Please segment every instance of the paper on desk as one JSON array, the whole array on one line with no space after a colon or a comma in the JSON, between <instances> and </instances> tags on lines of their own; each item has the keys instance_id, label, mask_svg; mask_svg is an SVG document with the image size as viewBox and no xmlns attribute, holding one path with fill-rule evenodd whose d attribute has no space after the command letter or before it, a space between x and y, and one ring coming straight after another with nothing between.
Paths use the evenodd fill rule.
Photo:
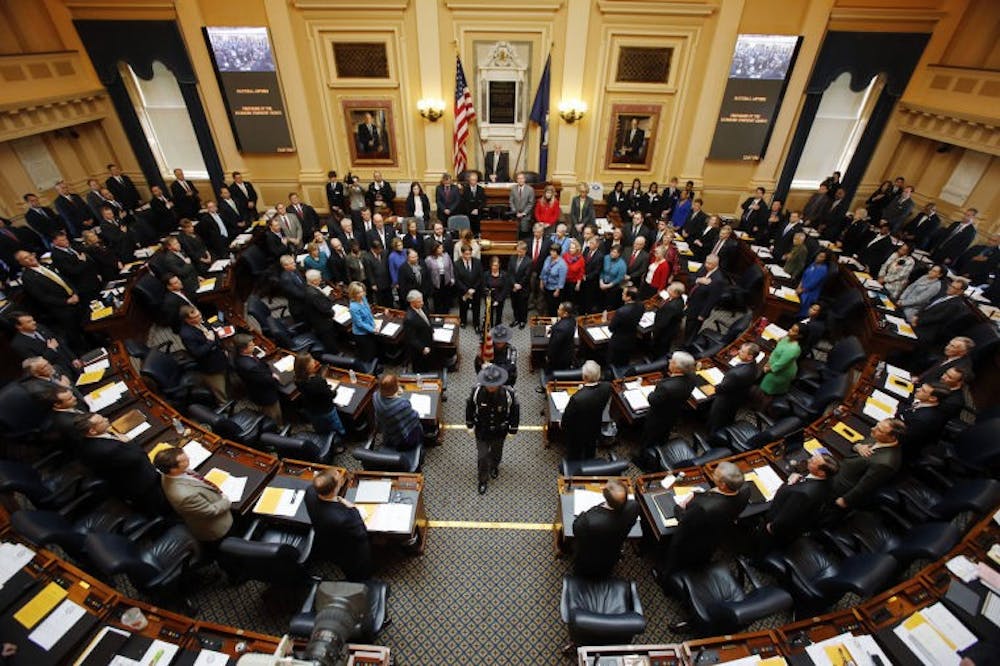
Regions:
<instances>
[{"instance_id":1,"label":"paper on desk","mask_svg":"<svg viewBox=\"0 0 1000 666\"><path fill-rule=\"evenodd\" d=\"M305 491L285 488L266 487L252 510L256 513L289 517L295 516L304 499Z\"/></svg>"},{"instance_id":2,"label":"paper on desk","mask_svg":"<svg viewBox=\"0 0 1000 666\"><path fill-rule=\"evenodd\" d=\"M784 329L776 324L772 323L762 330L761 337L767 340L777 341L787 336L787 330Z\"/></svg>"},{"instance_id":3,"label":"paper on desk","mask_svg":"<svg viewBox=\"0 0 1000 666\"><path fill-rule=\"evenodd\" d=\"M33 559L35 552L22 544L10 543L2 543L0 546L0 589L19 571Z\"/></svg>"},{"instance_id":4,"label":"paper on desk","mask_svg":"<svg viewBox=\"0 0 1000 666\"><path fill-rule=\"evenodd\" d=\"M29 639L44 650L49 651L86 613L85 608L66 598L55 610L28 635Z\"/></svg>"},{"instance_id":5,"label":"paper on desk","mask_svg":"<svg viewBox=\"0 0 1000 666\"><path fill-rule=\"evenodd\" d=\"M844 633L806 647L806 654L813 664L820 666L842 666L845 662L845 654L851 660L845 663L853 662L857 666L875 666L873 656L878 656L882 665L887 666L892 663L888 656L884 653L871 636L866 635L854 636L849 633Z\"/></svg>"},{"instance_id":6,"label":"paper on desk","mask_svg":"<svg viewBox=\"0 0 1000 666\"><path fill-rule=\"evenodd\" d=\"M594 341L598 342L610 339L611 335L610 329L605 325L598 326L591 326L587 328L588 332Z\"/></svg>"},{"instance_id":7,"label":"paper on desk","mask_svg":"<svg viewBox=\"0 0 1000 666\"><path fill-rule=\"evenodd\" d=\"M105 368L99 368L101 369L86 370L77 378L76 385L79 387L88 385L100 381L105 375Z\"/></svg>"},{"instance_id":8,"label":"paper on desk","mask_svg":"<svg viewBox=\"0 0 1000 666\"><path fill-rule=\"evenodd\" d=\"M121 433L125 440L130 441L147 430L148 430L153 426L148 422L144 421L125 433Z\"/></svg>"},{"instance_id":9,"label":"paper on desk","mask_svg":"<svg viewBox=\"0 0 1000 666\"><path fill-rule=\"evenodd\" d=\"M216 278L208 278L206 279L201 279L196 293L202 293L214 290L216 285Z\"/></svg>"},{"instance_id":10,"label":"paper on desk","mask_svg":"<svg viewBox=\"0 0 1000 666\"><path fill-rule=\"evenodd\" d=\"M220 259L213 262L209 268L207 272L220 272L225 270L230 264L232 260L228 259Z\"/></svg>"},{"instance_id":11,"label":"paper on desk","mask_svg":"<svg viewBox=\"0 0 1000 666\"><path fill-rule=\"evenodd\" d=\"M273 362L274 368L281 373L291 372L294 367L295 357L289 354Z\"/></svg>"},{"instance_id":12,"label":"paper on desk","mask_svg":"<svg viewBox=\"0 0 1000 666\"><path fill-rule=\"evenodd\" d=\"M341 385L337 388L334 398L334 404L339 407L345 408L350 404L355 392L354 388Z\"/></svg>"},{"instance_id":13,"label":"paper on desk","mask_svg":"<svg viewBox=\"0 0 1000 666\"><path fill-rule=\"evenodd\" d=\"M838 422L832 427L832 431L838 434L852 444L859 442L864 439L864 435L858 432L843 422Z\"/></svg>"},{"instance_id":14,"label":"paper on desk","mask_svg":"<svg viewBox=\"0 0 1000 666\"><path fill-rule=\"evenodd\" d=\"M225 666L229 661L229 655L221 652L206 649L202 649L191 666Z\"/></svg>"},{"instance_id":15,"label":"paper on desk","mask_svg":"<svg viewBox=\"0 0 1000 666\"><path fill-rule=\"evenodd\" d=\"M907 371L903 369L887 363L885 365L885 371L889 374L894 375L908 381L912 381L911 374Z\"/></svg>"},{"instance_id":16,"label":"paper on desk","mask_svg":"<svg viewBox=\"0 0 1000 666\"><path fill-rule=\"evenodd\" d=\"M329 297L330 295L333 291L333 287L329 285L324 285L320 287L320 290L324 295L325 296Z\"/></svg>"},{"instance_id":17,"label":"paper on desk","mask_svg":"<svg viewBox=\"0 0 1000 666\"><path fill-rule=\"evenodd\" d=\"M875 388L872 393L866 400L862 413L874 419L879 420L895 417L898 406L898 400Z\"/></svg>"},{"instance_id":18,"label":"paper on desk","mask_svg":"<svg viewBox=\"0 0 1000 666\"><path fill-rule=\"evenodd\" d=\"M697 372L697 374L705 379L712 385L715 386L719 384L723 380L725 375L719 368L713 367L709 367Z\"/></svg>"},{"instance_id":19,"label":"paper on desk","mask_svg":"<svg viewBox=\"0 0 1000 666\"><path fill-rule=\"evenodd\" d=\"M981 614L991 622L998 627L1000 627L1000 596L992 592L988 592L987 597L981 610Z\"/></svg>"},{"instance_id":20,"label":"paper on desk","mask_svg":"<svg viewBox=\"0 0 1000 666\"><path fill-rule=\"evenodd\" d=\"M193 440L185 444L183 448L189 459L189 469L196 469L211 456L211 452L206 449L200 442Z\"/></svg>"},{"instance_id":21,"label":"paper on desk","mask_svg":"<svg viewBox=\"0 0 1000 666\"><path fill-rule=\"evenodd\" d=\"M128 390L125 382L116 382L104 386L91 392L84 396L84 400L91 411L96 412L100 411L118 401L121 397Z\"/></svg>"},{"instance_id":22,"label":"paper on desk","mask_svg":"<svg viewBox=\"0 0 1000 666\"><path fill-rule=\"evenodd\" d=\"M912 393L914 389L913 384L909 381L891 373L887 373L883 387L888 391L904 398L908 398Z\"/></svg>"},{"instance_id":23,"label":"paper on desk","mask_svg":"<svg viewBox=\"0 0 1000 666\"><path fill-rule=\"evenodd\" d=\"M691 395L695 401L699 402L705 400L707 396L700 388L696 387L692 391Z\"/></svg>"},{"instance_id":24,"label":"paper on desk","mask_svg":"<svg viewBox=\"0 0 1000 666\"><path fill-rule=\"evenodd\" d=\"M569 401L570 397L569 393L565 391L553 391L550 395L554 405L559 412L565 411Z\"/></svg>"},{"instance_id":25,"label":"paper on desk","mask_svg":"<svg viewBox=\"0 0 1000 666\"><path fill-rule=\"evenodd\" d=\"M334 319L336 323L343 324L351 320L350 311L348 307L341 304L334 304L333 309Z\"/></svg>"},{"instance_id":26,"label":"paper on desk","mask_svg":"<svg viewBox=\"0 0 1000 666\"><path fill-rule=\"evenodd\" d=\"M431 415L431 411L432 401L430 396L422 393L410 393L409 398L410 404L417 413L420 418L429 418Z\"/></svg>"},{"instance_id":27,"label":"paper on desk","mask_svg":"<svg viewBox=\"0 0 1000 666\"><path fill-rule=\"evenodd\" d=\"M689 273L695 273L700 270L703 264L701 262L693 261L688 260L687 265Z\"/></svg>"},{"instance_id":28,"label":"paper on desk","mask_svg":"<svg viewBox=\"0 0 1000 666\"><path fill-rule=\"evenodd\" d=\"M764 246L756 245L751 245L751 249L761 258L772 258L772 254L769 248Z\"/></svg>"},{"instance_id":29,"label":"paper on desk","mask_svg":"<svg viewBox=\"0 0 1000 666\"><path fill-rule=\"evenodd\" d=\"M379 334L389 337L393 337L400 329L400 324L393 322L386 322L382 327Z\"/></svg>"},{"instance_id":30,"label":"paper on desk","mask_svg":"<svg viewBox=\"0 0 1000 666\"><path fill-rule=\"evenodd\" d=\"M778 490L784 483L774 469L768 465L764 465L753 469L757 477L768 491L763 495L770 501Z\"/></svg>"},{"instance_id":31,"label":"paper on desk","mask_svg":"<svg viewBox=\"0 0 1000 666\"><path fill-rule=\"evenodd\" d=\"M623 386L625 390L637 390L641 389L642 385L641 380L632 380L624 383Z\"/></svg>"},{"instance_id":32,"label":"paper on desk","mask_svg":"<svg viewBox=\"0 0 1000 666\"><path fill-rule=\"evenodd\" d=\"M106 370L110 368L110 360L107 358L103 358L87 365L83 367L82 372L84 373L91 372L99 370Z\"/></svg>"},{"instance_id":33,"label":"paper on desk","mask_svg":"<svg viewBox=\"0 0 1000 666\"><path fill-rule=\"evenodd\" d=\"M434 328L432 334L434 342L439 342L446 343L451 342L452 338L452 331L442 328Z\"/></svg>"},{"instance_id":34,"label":"paper on desk","mask_svg":"<svg viewBox=\"0 0 1000 666\"><path fill-rule=\"evenodd\" d=\"M781 266L776 264L767 264L766 267L775 277L791 279L791 275Z\"/></svg>"},{"instance_id":35,"label":"paper on desk","mask_svg":"<svg viewBox=\"0 0 1000 666\"><path fill-rule=\"evenodd\" d=\"M645 394L639 389L631 389L623 392L623 396L631 408L635 411L640 411L649 408L649 403Z\"/></svg>"},{"instance_id":36,"label":"paper on desk","mask_svg":"<svg viewBox=\"0 0 1000 666\"><path fill-rule=\"evenodd\" d=\"M958 650L964 650L974 644L978 639L940 601L920 611L925 619L933 625L949 642L954 643Z\"/></svg>"},{"instance_id":37,"label":"paper on desk","mask_svg":"<svg viewBox=\"0 0 1000 666\"><path fill-rule=\"evenodd\" d=\"M771 293L778 297L792 302L799 303L800 299L795 289L785 286L778 288L772 288Z\"/></svg>"},{"instance_id":38,"label":"paper on desk","mask_svg":"<svg viewBox=\"0 0 1000 666\"><path fill-rule=\"evenodd\" d=\"M230 475L219 487L223 494L232 502L236 503L242 500L248 477L238 477Z\"/></svg>"},{"instance_id":39,"label":"paper on desk","mask_svg":"<svg viewBox=\"0 0 1000 666\"><path fill-rule=\"evenodd\" d=\"M964 582L967 583L979 577L976 565L964 555L959 555L947 561L946 566L949 571Z\"/></svg>"},{"instance_id":40,"label":"paper on desk","mask_svg":"<svg viewBox=\"0 0 1000 666\"><path fill-rule=\"evenodd\" d=\"M67 591L55 582L50 582L19 610L14 615L14 619L27 629L32 628L67 595Z\"/></svg>"},{"instance_id":41,"label":"paper on desk","mask_svg":"<svg viewBox=\"0 0 1000 666\"><path fill-rule=\"evenodd\" d=\"M573 488L573 512L574 516L580 515L590 509L603 503L604 500L603 493L579 488Z\"/></svg>"},{"instance_id":42,"label":"paper on desk","mask_svg":"<svg viewBox=\"0 0 1000 666\"><path fill-rule=\"evenodd\" d=\"M405 504L385 503L374 506L365 520L366 526L370 531L379 532L386 532L409 533L411 518L413 514L413 504Z\"/></svg>"},{"instance_id":43,"label":"paper on desk","mask_svg":"<svg viewBox=\"0 0 1000 666\"><path fill-rule=\"evenodd\" d=\"M388 502L391 494L392 484L391 480L361 480L358 484L354 501L356 503L375 503L379 504Z\"/></svg>"},{"instance_id":44,"label":"paper on desk","mask_svg":"<svg viewBox=\"0 0 1000 666\"><path fill-rule=\"evenodd\" d=\"M655 311L645 311L640 319L639 326L641 328L646 328L650 327L654 324L655 318Z\"/></svg>"}]
</instances>

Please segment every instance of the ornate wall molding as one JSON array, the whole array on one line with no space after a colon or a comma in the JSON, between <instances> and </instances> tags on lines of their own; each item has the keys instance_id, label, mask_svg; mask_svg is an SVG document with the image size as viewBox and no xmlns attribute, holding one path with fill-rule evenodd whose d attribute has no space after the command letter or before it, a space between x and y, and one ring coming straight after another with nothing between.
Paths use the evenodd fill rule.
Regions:
<instances>
[{"instance_id":1,"label":"ornate wall molding","mask_svg":"<svg viewBox=\"0 0 1000 666\"><path fill-rule=\"evenodd\" d=\"M34 104L20 108L0 111L0 143L33 135L104 119L111 112L106 102L106 94L102 91L96 91L92 94L72 99L64 99L48 103Z\"/></svg>"},{"instance_id":2,"label":"ornate wall molding","mask_svg":"<svg viewBox=\"0 0 1000 666\"><path fill-rule=\"evenodd\" d=\"M898 107L897 129L902 132L1000 157L1000 131L996 125L957 117L942 110L901 102Z\"/></svg>"}]
</instances>

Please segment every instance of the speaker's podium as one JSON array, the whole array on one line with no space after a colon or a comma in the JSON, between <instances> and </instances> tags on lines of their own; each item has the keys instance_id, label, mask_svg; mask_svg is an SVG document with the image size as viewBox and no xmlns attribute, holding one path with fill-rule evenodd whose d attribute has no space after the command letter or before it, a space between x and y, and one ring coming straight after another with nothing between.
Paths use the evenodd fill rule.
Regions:
<instances>
[{"instance_id":1,"label":"speaker's podium","mask_svg":"<svg viewBox=\"0 0 1000 666\"><path fill-rule=\"evenodd\" d=\"M486 250L486 254L500 254L513 255L518 236L518 222L510 214L510 191L515 183L487 183L485 187L486 193L486 208L488 212L483 214L480 224L482 238L491 241L492 247ZM561 183L557 180L550 183L531 183L535 193L536 201L542 197L546 186L550 184L555 188L557 200L561 192Z\"/></svg>"}]
</instances>

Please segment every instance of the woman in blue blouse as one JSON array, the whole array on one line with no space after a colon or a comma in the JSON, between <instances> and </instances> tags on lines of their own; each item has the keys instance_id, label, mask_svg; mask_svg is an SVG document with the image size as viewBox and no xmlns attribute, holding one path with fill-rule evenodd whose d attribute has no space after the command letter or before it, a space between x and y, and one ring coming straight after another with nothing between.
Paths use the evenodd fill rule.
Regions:
<instances>
[{"instance_id":1,"label":"woman in blue blouse","mask_svg":"<svg viewBox=\"0 0 1000 666\"><path fill-rule=\"evenodd\" d=\"M549 255L545 260L540 275L540 285L545 297L549 316L556 316L561 293L566 281L567 266L561 255L561 245L553 242L549 249Z\"/></svg>"},{"instance_id":2,"label":"woman in blue blouse","mask_svg":"<svg viewBox=\"0 0 1000 666\"><path fill-rule=\"evenodd\" d=\"M314 269L320 272L323 281L327 282L332 278L327 263L327 258L322 255L320 244L314 241L307 245L307 254L303 261L304 270Z\"/></svg>"},{"instance_id":3,"label":"woman in blue blouse","mask_svg":"<svg viewBox=\"0 0 1000 666\"><path fill-rule=\"evenodd\" d=\"M599 279L600 294L602 303L597 304L602 309L616 309L621 306L622 290L627 268L625 260L620 257L621 247L613 244L609 253L604 256L602 269Z\"/></svg>"},{"instance_id":4,"label":"woman in blue blouse","mask_svg":"<svg viewBox=\"0 0 1000 666\"><path fill-rule=\"evenodd\" d=\"M814 262L807 267L803 273L800 283L796 290L799 295L800 301L799 319L807 316L809 307L818 300L829 270L826 251L819 251L816 256Z\"/></svg>"},{"instance_id":5,"label":"woman in blue blouse","mask_svg":"<svg viewBox=\"0 0 1000 666\"><path fill-rule=\"evenodd\" d=\"M376 334L372 312L366 298L365 286L360 282L355 281L348 286L349 307L352 324L352 332L356 346L358 358L366 362L376 357Z\"/></svg>"},{"instance_id":6,"label":"woman in blue blouse","mask_svg":"<svg viewBox=\"0 0 1000 666\"><path fill-rule=\"evenodd\" d=\"M387 260L388 264L388 268L392 285L396 286L398 282L398 275L400 267L406 262L407 256L407 252L404 248L402 239L397 237L390 240L390 252ZM402 300L406 295L400 295Z\"/></svg>"},{"instance_id":7,"label":"woman in blue blouse","mask_svg":"<svg viewBox=\"0 0 1000 666\"><path fill-rule=\"evenodd\" d=\"M687 191L681 191L681 196L671 216L671 223L674 228L678 230L684 228L690 214L693 203Z\"/></svg>"}]
</instances>

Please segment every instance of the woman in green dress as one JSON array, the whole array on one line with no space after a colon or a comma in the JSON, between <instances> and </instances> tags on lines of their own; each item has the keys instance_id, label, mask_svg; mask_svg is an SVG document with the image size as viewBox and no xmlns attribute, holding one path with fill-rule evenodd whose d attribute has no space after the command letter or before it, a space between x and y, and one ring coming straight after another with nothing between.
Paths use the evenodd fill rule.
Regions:
<instances>
[{"instance_id":1,"label":"woman in green dress","mask_svg":"<svg viewBox=\"0 0 1000 666\"><path fill-rule=\"evenodd\" d=\"M773 396L787 393L797 373L797 360L801 352L798 340L801 336L798 324L794 324L788 331L787 335L778 342L764 367L765 374L760 383L760 389L766 396Z\"/></svg>"}]
</instances>

